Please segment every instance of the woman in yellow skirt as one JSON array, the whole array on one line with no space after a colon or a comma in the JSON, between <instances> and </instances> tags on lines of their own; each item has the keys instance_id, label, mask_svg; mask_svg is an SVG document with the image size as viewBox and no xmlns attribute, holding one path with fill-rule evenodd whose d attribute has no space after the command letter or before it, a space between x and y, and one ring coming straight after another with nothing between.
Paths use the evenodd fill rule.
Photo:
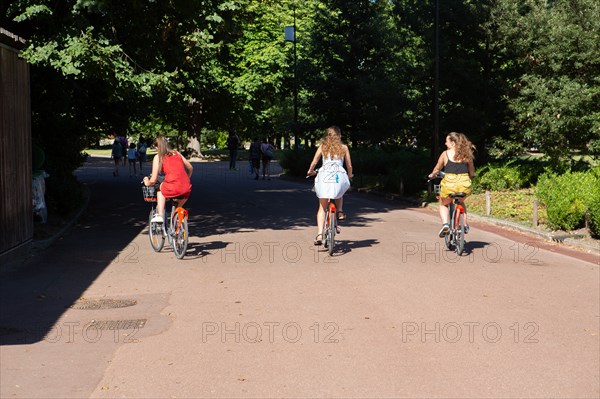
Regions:
<instances>
[{"instance_id":1,"label":"woman in yellow skirt","mask_svg":"<svg viewBox=\"0 0 600 399\"><path fill-rule=\"evenodd\" d=\"M443 225L439 232L439 237L444 237L449 231L449 204L453 201L449 194L460 192L464 192L467 196L471 194L471 181L475 175L475 170L473 160L474 157L473 152L475 147L463 133L451 132L446 137L445 144L447 148L440 156L429 178L433 178L438 172L444 170L445 175L440 184L440 204L439 209L440 215ZM464 203L464 198L459 199L465 208L465 234L470 230L467 221L466 207Z\"/></svg>"}]
</instances>

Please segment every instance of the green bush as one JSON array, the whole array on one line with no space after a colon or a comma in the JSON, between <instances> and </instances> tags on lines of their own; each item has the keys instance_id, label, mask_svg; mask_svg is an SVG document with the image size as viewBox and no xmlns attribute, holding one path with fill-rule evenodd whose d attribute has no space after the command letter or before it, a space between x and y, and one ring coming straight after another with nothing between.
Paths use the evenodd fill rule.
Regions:
<instances>
[{"instance_id":1,"label":"green bush","mask_svg":"<svg viewBox=\"0 0 600 399\"><path fill-rule=\"evenodd\" d=\"M558 229L571 230L583 226L587 212L590 221L592 219L592 215L596 215L596 208L594 202L597 195L600 180L597 172L592 170L585 172L567 172L561 175L546 173L541 176L536 187L536 194L541 201L547 206L548 224L549 228Z\"/></svg>"},{"instance_id":2,"label":"green bush","mask_svg":"<svg viewBox=\"0 0 600 399\"><path fill-rule=\"evenodd\" d=\"M595 238L600 238L600 192L597 192L593 199L590 201L590 205L587 216L588 224L591 235Z\"/></svg>"},{"instance_id":3,"label":"green bush","mask_svg":"<svg viewBox=\"0 0 600 399\"><path fill-rule=\"evenodd\" d=\"M538 178L548 167L548 163L543 161L535 160L515 160L504 164L492 163L479 168L476 172L477 177L473 183L473 191L478 192L486 190L496 191L513 190L532 187L536 184Z\"/></svg>"},{"instance_id":4,"label":"green bush","mask_svg":"<svg viewBox=\"0 0 600 399\"><path fill-rule=\"evenodd\" d=\"M281 152L278 160L285 173L292 176L303 177L305 176L316 150L314 149L286 149Z\"/></svg>"},{"instance_id":5,"label":"green bush","mask_svg":"<svg viewBox=\"0 0 600 399\"><path fill-rule=\"evenodd\" d=\"M587 219L588 225L591 235L595 238L600 238L600 167L595 167L590 173L594 175L596 181L593 186L589 196L589 201L587 213Z\"/></svg>"},{"instance_id":6,"label":"green bush","mask_svg":"<svg viewBox=\"0 0 600 399\"><path fill-rule=\"evenodd\" d=\"M64 216L69 214L80 207L84 199L82 186L73 175L66 175L62 176L58 175L50 175L46 181L46 189L47 207L59 215Z\"/></svg>"}]
</instances>

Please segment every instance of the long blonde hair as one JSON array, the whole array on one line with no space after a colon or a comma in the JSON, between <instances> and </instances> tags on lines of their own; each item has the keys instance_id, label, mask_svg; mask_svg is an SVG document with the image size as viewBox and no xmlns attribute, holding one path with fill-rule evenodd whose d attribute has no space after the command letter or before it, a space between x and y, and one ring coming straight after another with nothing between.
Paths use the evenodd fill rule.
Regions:
<instances>
[{"instance_id":1,"label":"long blonde hair","mask_svg":"<svg viewBox=\"0 0 600 399\"><path fill-rule=\"evenodd\" d=\"M449 140L455 144L454 151L455 149L454 160L458 162L469 162L473 161L474 157L473 152L476 148L472 143L464 134L456 132L452 132L447 135Z\"/></svg>"},{"instance_id":2,"label":"long blonde hair","mask_svg":"<svg viewBox=\"0 0 600 399\"><path fill-rule=\"evenodd\" d=\"M321 143L321 150L324 157L328 156L332 158L336 156L340 159L344 158L345 152L341 138L341 129L336 126L330 126L326 131Z\"/></svg>"}]
</instances>

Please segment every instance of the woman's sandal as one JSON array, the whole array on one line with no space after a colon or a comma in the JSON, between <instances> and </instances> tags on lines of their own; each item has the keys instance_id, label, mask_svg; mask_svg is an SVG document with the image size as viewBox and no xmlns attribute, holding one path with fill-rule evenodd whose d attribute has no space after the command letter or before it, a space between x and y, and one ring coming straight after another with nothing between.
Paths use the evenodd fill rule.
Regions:
<instances>
[{"instance_id":1,"label":"woman's sandal","mask_svg":"<svg viewBox=\"0 0 600 399\"><path fill-rule=\"evenodd\" d=\"M314 243L315 246L322 245L322 238L322 234L317 234L315 238ZM321 238L319 238L320 236Z\"/></svg>"},{"instance_id":2,"label":"woman's sandal","mask_svg":"<svg viewBox=\"0 0 600 399\"><path fill-rule=\"evenodd\" d=\"M346 216L344 212L340 210L338 210L337 213L337 219L340 221L342 221L346 219Z\"/></svg>"}]
</instances>

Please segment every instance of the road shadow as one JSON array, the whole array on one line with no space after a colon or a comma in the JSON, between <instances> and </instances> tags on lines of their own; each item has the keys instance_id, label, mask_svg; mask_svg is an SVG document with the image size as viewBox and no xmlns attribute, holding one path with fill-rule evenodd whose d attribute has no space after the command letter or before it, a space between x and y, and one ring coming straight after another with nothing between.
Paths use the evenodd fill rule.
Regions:
<instances>
[{"instance_id":1,"label":"road shadow","mask_svg":"<svg viewBox=\"0 0 600 399\"><path fill-rule=\"evenodd\" d=\"M135 263L140 250L134 240L146 227L151 205L143 201L140 183L142 176L129 176L127 167L120 167L120 176L113 177L114 162L108 157L89 157L85 164L74 173L78 179L90 189L90 203L73 228L44 251L32 254L19 268L3 273L0 283L0 344L7 345L38 342L48 338L68 307L75 303L109 265ZM227 240L220 240L218 236L269 229L277 231L302 229L315 226L318 201L309 182L279 179L275 176L270 180L254 180L243 170L229 171L227 162L194 162L193 187L192 194L185 208L189 210L190 243L184 260L202 260L219 253L234 241L230 235ZM365 226L380 219L386 212L411 206L383 199L375 202L365 200L364 194L347 193L344 209L347 215L345 226ZM377 240L354 241L342 239L339 246L340 255L359 248L367 248L377 245ZM274 172L279 173L281 169L274 165ZM151 172L148 163L143 171ZM172 258L164 256L165 262ZM171 251L167 245L164 251Z\"/></svg>"},{"instance_id":2,"label":"road shadow","mask_svg":"<svg viewBox=\"0 0 600 399\"><path fill-rule=\"evenodd\" d=\"M75 225L61 237L55 240L49 248L31 253L19 267L2 274L0 281L0 344L7 345L37 342L46 339L56 330L58 320L69 307L80 299L86 290L111 263L126 264L135 260L139 249L133 241L146 225L148 210L144 208L138 178L129 178L125 167L121 168L122 176L112 177L114 163L108 158L91 158L76 173L80 181L90 188L90 202Z\"/></svg>"},{"instance_id":3,"label":"road shadow","mask_svg":"<svg viewBox=\"0 0 600 399\"><path fill-rule=\"evenodd\" d=\"M375 239L357 240L340 240L336 238L336 244L333 252L332 257L341 256L351 252L352 250L362 248L370 248L375 246L379 244L379 241ZM319 246L317 251L321 253L325 253L329 250L323 246Z\"/></svg>"},{"instance_id":4,"label":"road shadow","mask_svg":"<svg viewBox=\"0 0 600 399\"><path fill-rule=\"evenodd\" d=\"M484 249L490 247L493 243L478 241L466 241L463 251L461 256L468 256L473 254L475 250ZM442 249L450 253L454 253L454 246L450 249L448 249L444 242L441 245Z\"/></svg>"},{"instance_id":5,"label":"road shadow","mask_svg":"<svg viewBox=\"0 0 600 399\"><path fill-rule=\"evenodd\" d=\"M206 263L208 257L225 248L232 243L223 241L212 241L208 242L189 242L184 259L187 260L197 260L199 259Z\"/></svg>"}]
</instances>

